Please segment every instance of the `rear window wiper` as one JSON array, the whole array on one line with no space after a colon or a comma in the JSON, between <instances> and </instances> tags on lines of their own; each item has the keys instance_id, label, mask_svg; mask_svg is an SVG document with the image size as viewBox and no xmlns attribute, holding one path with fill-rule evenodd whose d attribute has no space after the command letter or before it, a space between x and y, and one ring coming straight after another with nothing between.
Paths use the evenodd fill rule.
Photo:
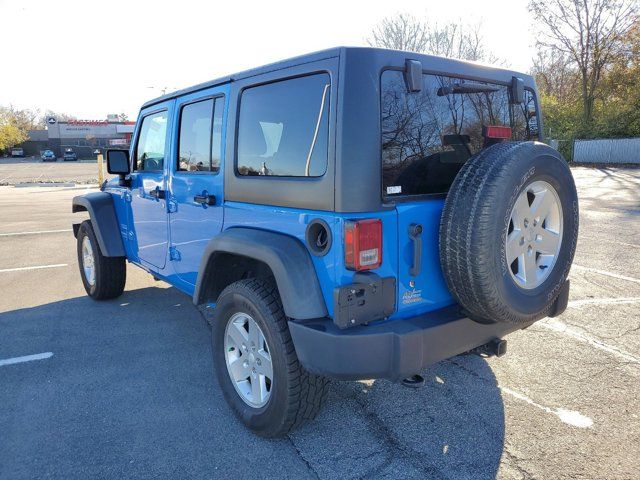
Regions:
<instances>
[{"instance_id":1,"label":"rear window wiper","mask_svg":"<svg viewBox=\"0 0 640 480\"><path fill-rule=\"evenodd\" d=\"M499 91L499 87L485 84L469 83L457 83L447 86L439 87L437 91L437 96L444 96L454 94L462 94L483 93L487 93Z\"/></svg>"}]
</instances>

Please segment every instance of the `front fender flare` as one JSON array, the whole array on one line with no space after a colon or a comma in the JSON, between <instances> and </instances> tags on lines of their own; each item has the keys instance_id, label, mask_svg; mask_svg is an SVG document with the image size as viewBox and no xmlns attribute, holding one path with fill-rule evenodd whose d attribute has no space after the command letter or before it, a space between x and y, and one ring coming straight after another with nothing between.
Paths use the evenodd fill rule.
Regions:
<instances>
[{"instance_id":1,"label":"front fender flare","mask_svg":"<svg viewBox=\"0 0 640 480\"><path fill-rule=\"evenodd\" d=\"M72 201L72 212L87 211L89 214L94 232L103 255L107 257L124 257L126 255L121 236L112 196L105 192L94 192L79 196L74 197Z\"/></svg>"},{"instance_id":2,"label":"front fender flare","mask_svg":"<svg viewBox=\"0 0 640 480\"><path fill-rule=\"evenodd\" d=\"M203 255L198 274L193 300L196 305L206 302L207 283L215 271L215 259L218 254L232 254L257 260L269 266L274 276L286 315L290 318L299 319L308 319L326 317L328 313L313 263L307 250L299 240L292 236L269 231L238 227L225 231L209 241Z\"/></svg>"}]
</instances>

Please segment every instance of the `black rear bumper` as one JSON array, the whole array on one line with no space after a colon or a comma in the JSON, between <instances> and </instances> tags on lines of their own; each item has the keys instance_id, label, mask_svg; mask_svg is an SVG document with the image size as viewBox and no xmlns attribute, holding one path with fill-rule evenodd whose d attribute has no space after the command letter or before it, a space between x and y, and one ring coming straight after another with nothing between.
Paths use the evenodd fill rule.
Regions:
<instances>
[{"instance_id":1,"label":"black rear bumper","mask_svg":"<svg viewBox=\"0 0 640 480\"><path fill-rule=\"evenodd\" d=\"M359 326L342 330L329 319L301 321L289 321L289 327L299 361L308 371L336 379L347 380L381 378L397 381L420 372L424 367L465 352L527 326L501 323L481 324L471 320L463 315L459 307L456 305L416 317L388 321L377 325Z\"/></svg>"}]
</instances>

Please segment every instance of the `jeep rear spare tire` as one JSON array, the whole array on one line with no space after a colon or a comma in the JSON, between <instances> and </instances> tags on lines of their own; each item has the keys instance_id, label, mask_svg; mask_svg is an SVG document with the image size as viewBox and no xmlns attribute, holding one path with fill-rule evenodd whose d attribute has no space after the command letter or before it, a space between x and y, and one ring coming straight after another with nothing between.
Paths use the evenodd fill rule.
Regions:
<instances>
[{"instance_id":1,"label":"jeep rear spare tire","mask_svg":"<svg viewBox=\"0 0 640 480\"><path fill-rule=\"evenodd\" d=\"M491 146L469 159L457 175L446 200L440 227L440 260L445 279L452 294L472 319L483 323L496 322L529 323L549 315L556 299L568 276L576 246L578 231L578 202L575 184L567 163L555 149L538 142L509 142Z\"/></svg>"}]
</instances>

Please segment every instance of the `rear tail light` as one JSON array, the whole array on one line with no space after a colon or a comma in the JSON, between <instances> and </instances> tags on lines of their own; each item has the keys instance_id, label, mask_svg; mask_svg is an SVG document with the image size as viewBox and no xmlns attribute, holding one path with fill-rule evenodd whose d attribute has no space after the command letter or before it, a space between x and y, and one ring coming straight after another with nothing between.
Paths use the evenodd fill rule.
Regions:
<instances>
[{"instance_id":1,"label":"rear tail light","mask_svg":"<svg viewBox=\"0 0 640 480\"><path fill-rule=\"evenodd\" d=\"M358 221L346 221L344 234L345 248L345 264L348 269L358 271L376 269L382 264L382 224L380 219L368 219Z\"/></svg>"},{"instance_id":2,"label":"rear tail light","mask_svg":"<svg viewBox=\"0 0 640 480\"><path fill-rule=\"evenodd\" d=\"M510 139L511 137L512 131L510 127L502 126L483 126L483 135L485 138L496 139Z\"/></svg>"}]
</instances>

